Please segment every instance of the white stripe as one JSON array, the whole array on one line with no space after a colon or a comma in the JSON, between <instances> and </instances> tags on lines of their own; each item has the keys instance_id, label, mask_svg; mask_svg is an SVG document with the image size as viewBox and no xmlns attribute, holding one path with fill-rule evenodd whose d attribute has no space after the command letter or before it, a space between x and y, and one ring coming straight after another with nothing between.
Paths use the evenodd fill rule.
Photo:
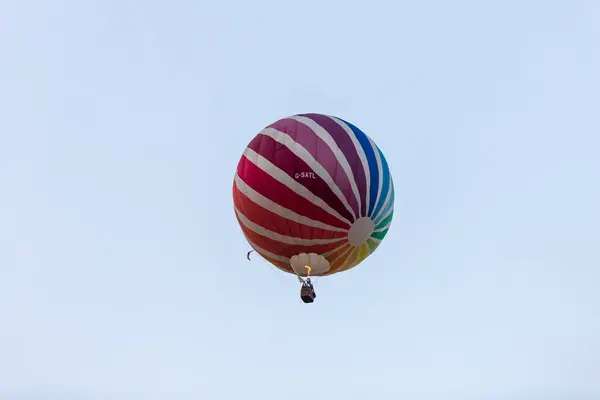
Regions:
<instances>
[{"instance_id":1,"label":"white stripe","mask_svg":"<svg viewBox=\"0 0 600 400\"><path fill-rule=\"evenodd\" d=\"M391 207L390 207L386 213L380 217L380 220L375 222L375 225L377 225L386 218L393 212L394 208L393 206Z\"/></svg>"},{"instance_id":2,"label":"white stripe","mask_svg":"<svg viewBox=\"0 0 600 400\"><path fill-rule=\"evenodd\" d=\"M377 147L373 141L369 137L368 139L375 154L376 161L378 170L378 189L372 212L376 209L378 203L382 192L383 180L383 170L382 163L379 151Z\"/></svg>"},{"instance_id":3,"label":"white stripe","mask_svg":"<svg viewBox=\"0 0 600 400\"><path fill-rule=\"evenodd\" d=\"M377 221L382 212L384 211L389 201L391 196L392 190L388 190L385 200L380 209L377 213L372 219L373 221Z\"/></svg>"},{"instance_id":4,"label":"white stripe","mask_svg":"<svg viewBox=\"0 0 600 400\"><path fill-rule=\"evenodd\" d=\"M253 242L244 234L245 237L248 242L253 249L258 253L267 257L271 258L276 261L279 261L284 263L289 264L290 260L288 258L278 255L277 255L266 250L257 245Z\"/></svg>"},{"instance_id":5,"label":"white stripe","mask_svg":"<svg viewBox=\"0 0 600 400\"><path fill-rule=\"evenodd\" d=\"M364 244L364 246L366 246L367 255L366 256L364 260L363 258L363 261L372 254L371 249L368 243L368 239Z\"/></svg>"},{"instance_id":6,"label":"white stripe","mask_svg":"<svg viewBox=\"0 0 600 400\"><path fill-rule=\"evenodd\" d=\"M269 239L283 243L292 245L305 246L336 243L347 239L346 238L324 239L309 239L286 236L264 228L261 226L249 220L239 209L235 208L235 210L243 225L254 232Z\"/></svg>"},{"instance_id":7,"label":"white stripe","mask_svg":"<svg viewBox=\"0 0 600 400\"><path fill-rule=\"evenodd\" d=\"M357 266L360 260L361 253L362 251L362 247L366 246L365 245L364 243L363 245L359 246L355 259L346 270L348 270ZM368 257L368 254L367 255Z\"/></svg>"},{"instance_id":8,"label":"white stripe","mask_svg":"<svg viewBox=\"0 0 600 400\"><path fill-rule=\"evenodd\" d=\"M367 254L363 260L363 261L367 259L371 254L371 249L368 244L364 243L359 246L358 254L357 252L353 263L345 270L347 271L357 266L360 260L360 253L362 253L362 248L364 247L367 252Z\"/></svg>"},{"instance_id":9,"label":"white stripe","mask_svg":"<svg viewBox=\"0 0 600 400\"><path fill-rule=\"evenodd\" d=\"M375 230L372 232L382 232L390 228L392 221L391 220L383 227Z\"/></svg>"},{"instance_id":10,"label":"white stripe","mask_svg":"<svg viewBox=\"0 0 600 400\"><path fill-rule=\"evenodd\" d=\"M378 221L378 220L381 215L381 214L386 208L388 204L391 200L391 196L393 192L393 181L390 173L390 183L386 197L382 206L375 217L371 219L374 221Z\"/></svg>"},{"instance_id":11,"label":"white stripe","mask_svg":"<svg viewBox=\"0 0 600 400\"><path fill-rule=\"evenodd\" d=\"M332 208L323 200L316 196L305 187L290 177L289 175L273 164L268 160L250 148L246 148L243 155L250 161L263 171L293 191L298 195L304 198L315 205L323 209L329 214L350 225L352 224L349 220L345 218Z\"/></svg>"},{"instance_id":12,"label":"white stripe","mask_svg":"<svg viewBox=\"0 0 600 400\"><path fill-rule=\"evenodd\" d=\"M326 230L338 232L348 232L348 229L338 228L309 218L296 213L274 202L256 191L240 178L236 172L235 179L235 183L238 189L253 202L277 215L303 225Z\"/></svg>"},{"instance_id":13,"label":"white stripe","mask_svg":"<svg viewBox=\"0 0 600 400\"><path fill-rule=\"evenodd\" d=\"M263 257L263 259L278 269L286 273L296 275L295 272L287 270L278 265L272 263L267 257L273 259L274 261L278 261L289 265L290 261L288 258L281 256L275 254L268 251L257 245L253 242L244 234L249 244L257 253Z\"/></svg>"},{"instance_id":14,"label":"white stripe","mask_svg":"<svg viewBox=\"0 0 600 400\"><path fill-rule=\"evenodd\" d=\"M362 210L361 217L367 216L368 206L370 201L370 170L366 155L360 143L351 128L343 121L335 117L329 116L342 127L351 139L354 146L356 150L363 167L366 181L365 205L367 210Z\"/></svg>"},{"instance_id":15,"label":"white stripe","mask_svg":"<svg viewBox=\"0 0 600 400\"><path fill-rule=\"evenodd\" d=\"M355 265L358 260L360 256L361 248L361 246L354 247L354 251L346 261L343 266L343 268L340 268L338 272L341 272L346 271L350 269ZM353 261L349 261L352 259L353 257Z\"/></svg>"},{"instance_id":16,"label":"white stripe","mask_svg":"<svg viewBox=\"0 0 600 400\"><path fill-rule=\"evenodd\" d=\"M259 133L260 134L267 136L284 145L296 156L306 162L311 169L320 177L321 177L350 213L354 219L356 219L356 215L343 194L332 178L322 165L318 162L310 152L298 143L290 136L286 133L272 128L266 128Z\"/></svg>"},{"instance_id":17,"label":"white stripe","mask_svg":"<svg viewBox=\"0 0 600 400\"><path fill-rule=\"evenodd\" d=\"M341 248L345 246L349 244L348 243L344 243L334 249L326 252L321 255L326 258L330 256L336 252L340 250L340 248Z\"/></svg>"},{"instance_id":18,"label":"white stripe","mask_svg":"<svg viewBox=\"0 0 600 400\"><path fill-rule=\"evenodd\" d=\"M271 260L267 259L267 255L263 253L262 253L256 249L255 250L261 257L262 255L263 260L267 262L274 267L283 272L291 274L292 272L289 271L276 264L274 264ZM253 245L254 244L250 244L252 248Z\"/></svg>"},{"instance_id":19,"label":"white stripe","mask_svg":"<svg viewBox=\"0 0 600 400\"><path fill-rule=\"evenodd\" d=\"M313 132L327 144L332 151L336 159L339 163L344 171L348 179L355 198L358 204L359 216L361 213L361 200L360 195L352 169L348 162L346 157L340 149L329 132L321 126L315 121L307 117L301 116L292 116L290 118L302 123L309 127Z\"/></svg>"},{"instance_id":20,"label":"white stripe","mask_svg":"<svg viewBox=\"0 0 600 400\"><path fill-rule=\"evenodd\" d=\"M376 244L378 245L381 244L382 241L379 239L374 237L370 237L366 240L369 241L369 240L373 241Z\"/></svg>"}]
</instances>

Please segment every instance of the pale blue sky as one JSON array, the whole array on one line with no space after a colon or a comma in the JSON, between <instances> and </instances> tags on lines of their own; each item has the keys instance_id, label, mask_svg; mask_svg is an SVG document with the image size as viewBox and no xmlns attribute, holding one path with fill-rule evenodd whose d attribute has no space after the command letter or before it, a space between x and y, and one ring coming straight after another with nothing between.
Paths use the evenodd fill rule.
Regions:
<instances>
[{"instance_id":1,"label":"pale blue sky","mask_svg":"<svg viewBox=\"0 0 600 400\"><path fill-rule=\"evenodd\" d=\"M160 399L243 399L572 400L600 398L600 111L600 2L579 0L547 1L304 1L49 1L3 0L0 4L0 392L1 400ZM333 114L357 124L380 145L392 169L397 193L395 220L382 246L357 269L317 282L318 301L309 307L300 302L297 281L256 258L250 263L245 258L248 248L232 211L231 185L236 164L247 142L264 126L281 117L305 111Z\"/></svg>"}]
</instances>

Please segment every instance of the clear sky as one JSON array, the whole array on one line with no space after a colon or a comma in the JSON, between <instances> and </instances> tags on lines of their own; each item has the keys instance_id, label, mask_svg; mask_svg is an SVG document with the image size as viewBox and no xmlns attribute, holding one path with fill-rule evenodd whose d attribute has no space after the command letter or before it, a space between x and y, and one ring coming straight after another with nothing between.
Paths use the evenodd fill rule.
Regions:
<instances>
[{"instance_id":1,"label":"clear sky","mask_svg":"<svg viewBox=\"0 0 600 400\"><path fill-rule=\"evenodd\" d=\"M600 1L531 1L281 1L3 0L0 4L0 394L2 400L174 399L244 399L577 400L600 399ZM356 124L381 147L392 169L397 196L393 226L381 246L357 269L317 281L317 303L301 304L297 280L257 258L246 261L248 247L233 214L231 188L237 161L251 137L274 120L304 111L332 114Z\"/></svg>"}]
</instances>

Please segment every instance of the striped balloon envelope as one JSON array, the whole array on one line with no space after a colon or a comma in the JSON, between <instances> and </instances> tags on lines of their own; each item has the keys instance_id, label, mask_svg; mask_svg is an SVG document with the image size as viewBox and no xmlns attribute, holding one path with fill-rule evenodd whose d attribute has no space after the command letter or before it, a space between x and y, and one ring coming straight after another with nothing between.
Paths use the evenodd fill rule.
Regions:
<instances>
[{"instance_id":1,"label":"striped balloon envelope","mask_svg":"<svg viewBox=\"0 0 600 400\"><path fill-rule=\"evenodd\" d=\"M320 114L299 114L276 121L259 132L247 146L238 164L233 185L234 208L240 226L250 246L266 260L283 271L302 276L325 276L348 270L356 266L376 250L387 233L393 217L394 187L388 164L382 152L371 139L355 126L339 118Z\"/></svg>"}]
</instances>

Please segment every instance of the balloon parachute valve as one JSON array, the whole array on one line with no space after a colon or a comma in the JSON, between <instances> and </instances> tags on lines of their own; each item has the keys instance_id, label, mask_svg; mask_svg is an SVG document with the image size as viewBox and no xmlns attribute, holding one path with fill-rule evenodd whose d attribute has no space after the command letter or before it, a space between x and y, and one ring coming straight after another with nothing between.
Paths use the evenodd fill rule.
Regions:
<instances>
[{"instance_id":1,"label":"balloon parachute valve","mask_svg":"<svg viewBox=\"0 0 600 400\"><path fill-rule=\"evenodd\" d=\"M301 253L290 258L290 265L295 273L300 277L322 276L330 270L330 263L324 256L314 253Z\"/></svg>"}]
</instances>

